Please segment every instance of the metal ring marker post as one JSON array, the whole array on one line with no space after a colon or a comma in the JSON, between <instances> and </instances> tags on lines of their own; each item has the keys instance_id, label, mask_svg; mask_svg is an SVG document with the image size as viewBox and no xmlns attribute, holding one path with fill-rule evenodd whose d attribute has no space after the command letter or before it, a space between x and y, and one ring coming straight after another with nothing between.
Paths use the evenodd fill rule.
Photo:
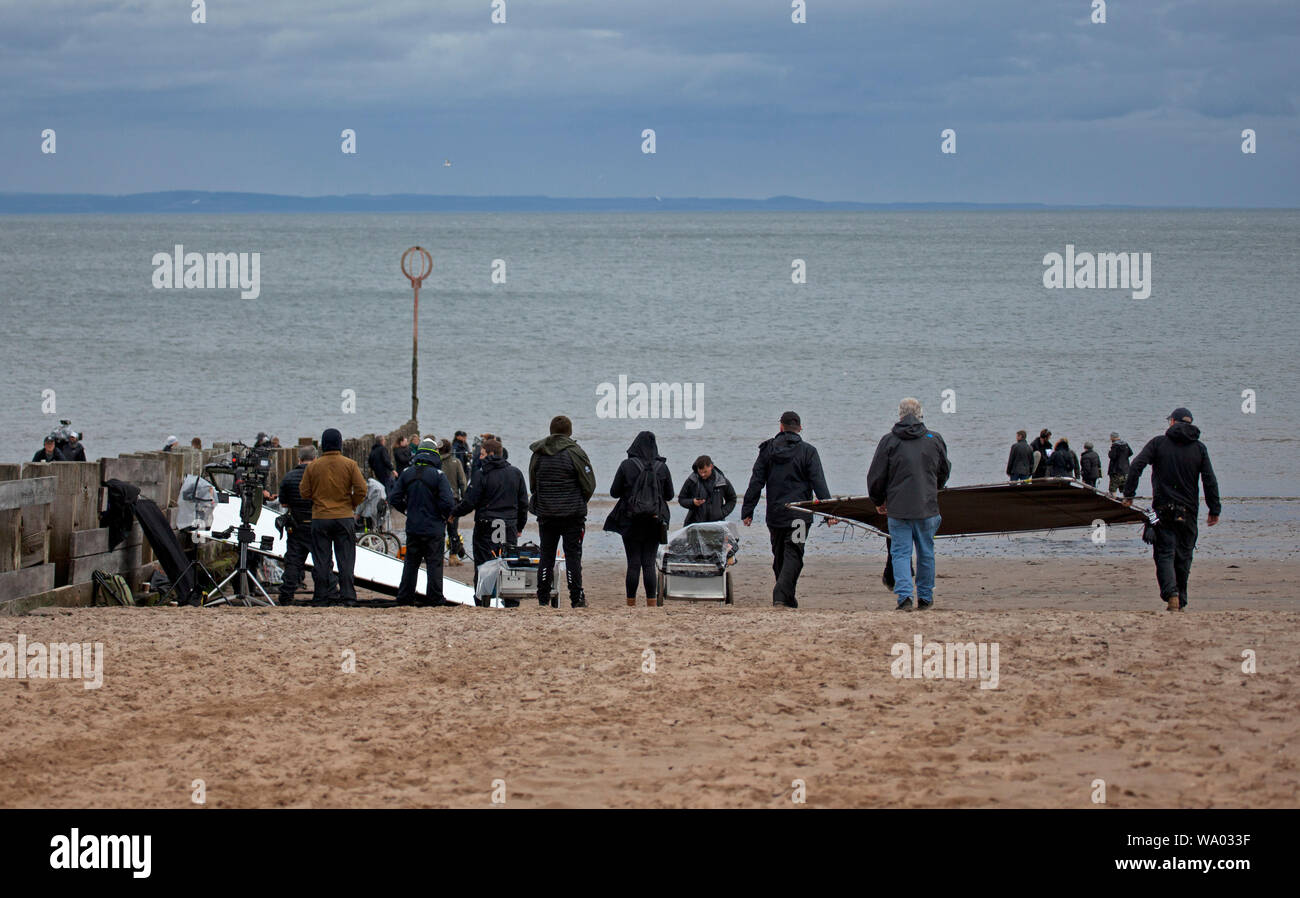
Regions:
<instances>
[{"instance_id":1,"label":"metal ring marker post","mask_svg":"<svg viewBox=\"0 0 1300 898\"><path fill-rule=\"evenodd\" d=\"M401 258L401 268L403 273L411 282L414 293L413 328L412 381L412 406L411 419L418 424L418 304L420 288L424 279L429 276L433 267L432 259L428 251L417 245L405 251ZM413 265L419 265L420 274L416 274L413 269Z\"/></svg>"}]
</instances>

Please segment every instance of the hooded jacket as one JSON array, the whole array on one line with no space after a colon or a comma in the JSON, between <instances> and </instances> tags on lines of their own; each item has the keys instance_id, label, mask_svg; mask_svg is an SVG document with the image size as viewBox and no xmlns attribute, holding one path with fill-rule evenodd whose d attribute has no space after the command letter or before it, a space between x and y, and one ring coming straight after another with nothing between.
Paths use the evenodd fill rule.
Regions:
<instances>
[{"instance_id":1,"label":"hooded jacket","mask_svg":"<svg viewBox=\"0 0 1300 898\"><path fill-rule=\"evenodd\" d=\"M414 456L414 463L403 471L388 496L391 506L406 514L406 530L408 534L437 537L445 532L446 518L450 515L455 504L450 485L441 469L441 461L436 452L422 452Z\"/></svg>"},{"instance_id":2,"label":"hooded jacket","mask_svg":"<svg viewBox=\"0 0 1300 898\"><path fill-rule=\"evenodd\" d=\"M737 498L734 488L723 472L715 464L711 476L706 480L700 477L697 471L693 470L684 483L678 498L678 503L687 510L684 525L705 522L724 521L736 507ZM694 502L698 497L705 500L704 504L696 506Z\"/></svg>"},{"instance_id":3,"label":"hooded jacket","mask_svg":"<svg viewBox=\"0 0 1300 898\"><path fill-rule=\"evenodd\" d=\"M1022 439L1014 443L1010 451L1006 468L1007 477L1030 477L1033 472L1033 452L1026 440Z\"/></svg>"},{"instance_id":4,"label":"hooded jacket","mask_svg":"<svg viewBox=\"0 0 1300 898\"><path fill-rule=\"evenodd\" d=\"M815 498L822 499L830 498L818 452L812 445L803 441L799 432L784 431L761 443L744 498L741 514L742 519L752 517L762 492L766 490L766 523L769 528L783 528L793 526L796 520L811 521L811 513L786 508L787 503Z\"/></svg>"},{"instance_id":5,"label":"hooded jacket","mask_svg":"<svg viewBox=\"0 0 1300 898\"><path fill-rule=\"evenodd\" d=\"M1124 440L1117 440L1111 444L1108 456L1108 476L1127 475L1130 470L1130 460L1133 453L1131 447Z\"/></svg>"},{"instance_id":6,"label":"hooded jacket","mask_svg":"<svg viewBox=\"0 0 1300 898\"><path fill-rule=\"evenodd\" d=\"M880 440L868 472L868 490L870 498L877 506L886 504L888 518L921 519L939 515L938 490L945 486L951 471L945 443L940 434L930 430L914 415L907 415L894 425L891 431Z\"/></svg>"},{"instance_id":7,"label":"hooded jacket","mask_svg":"<svg viewBox=\"0 0 1300 898\"><path fill-rule=\"evenodd\" d=\"M1100 458L1099 454L1093 449L1089 449L1084 451L1080 457L1080 475L1083 480L1094 481L1100 478L1102 473Z\"/></svg>"},{"instance_id":8,"label":"hooded jacket","mask_svg":"<svg viewBox=\"0 0 1300 898\"><path fill-rule=\"evenodd\" d=\"M1200 429L1187 422L1177 422L1168 428L1164 435L1155 437L1147 443L1133 460L1122 493L1127 498L1134 497L1143 470L1149 465L1152 471L1153 504L1157 511L1171 504L1181 505L1195 512L1199 509L1199 486L1203 486L1209 513L1216 516L1222 513L1217 480L1211 464L1207 448L1199 441Z\"/></svg>"},{"instance_id":9,"label":"hooded jacket","mask_svg":"<svg viewBox=\"0 0 1300 898\"><path fill-rule=\"evenodd\" d=\"M1057 477L1071 477L1078 478L1080 473L1080 466L1078 457L1069 446L1067 442L1061 440L1057 445L1049 461L1049 468L1050 476Z\"/></svg>"},{"instance_id":10,"label":"hooded jacket","mask_svg":"<svg viewBox=\"0 0 1300 898\"><path fill-rule=\"evenodd\" d=\"M594 492L596 484L590 461L584 450L568 435L552 434L531 444L532 455L529 467L528 485L532 495L532 512L538 519L578 516L586 517L588 501Z\"/></svg>"},{"instance_id":11,"label":"hooded jacket","mask_svg":"<svg viewBox=\"0 0 1300 898\"><path fill-rule=\"evenodd\" d=\"M628 505L643 470L651 467L656 478L660 500L659 519L666 525L670 518L669 502L674 494L671 474L667 467L665 458L659 455L655 435L649 431L641 431L627 449L627 458L619 465L610 488L610 495L618 500L605 521L603 530L623 534L629 531L633 520Z\"/></svg>"},{"instance_id":12,"label":"hooded jacket","mask_svg":"<svg viewBox=\"0 0 1300 898\"><path fill-rule=\"evenodd\" d=\"M451 513L458 518L474 510L476 524L498 519L515 523L517 533L526 525L529 506L529 497L522 472L500 457L488 455L476 469L475 475L463 497ZM456 462L454 458L448 461Z\"/></svg>"},{"instance_id":13,"label":"hooded jacket","mask_svg":"<svg viewBox=\"0 0 1300 898\"><path fill-rule=\"evenodd\" d=\"M368 486L357 463L334 449L325 452L308 466L299 483L299 492L302 498L312 500L312 520L350 519L367 494ZM322 446L330 445L330 441L322 439Z\"/></svg>"}]
</instances>

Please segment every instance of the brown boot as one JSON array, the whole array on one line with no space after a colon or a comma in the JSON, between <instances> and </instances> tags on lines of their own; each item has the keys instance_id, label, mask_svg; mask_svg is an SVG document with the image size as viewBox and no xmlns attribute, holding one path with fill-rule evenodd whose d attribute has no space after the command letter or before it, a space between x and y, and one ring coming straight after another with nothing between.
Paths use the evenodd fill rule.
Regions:
<instances>
[{"instance_id":1,"label":"brown boot","mask_svg":"<svg viewBox=\"0 0 1300 898\"><path fill-rule=\"evenodd\" d=\"M1180 601L1179 596L1175 594L1168 599L1167 604L1167 610L1171 612L1176 612L1180 611Z\"/></svg>"},{"instance_id":2,"label":"brown boot","mask_svg":"<svg viewBox=\"0 0 1300 898\"><path fill-rule=\"evenodd\" d=\"M627 603L628 607L636 607L637 601L635 597L627 597Z\"/></svg>"},{"instance_id":3,"label":"brown boot","mask_svg":"<svg viewBox=\"0 0 1300 898\"><path fill-rule=\"evenodd\" d=\"M647 596L646 605L648 607L657 607L657 601L656 597L651 596Z\"/></svg>"}]
</instances>

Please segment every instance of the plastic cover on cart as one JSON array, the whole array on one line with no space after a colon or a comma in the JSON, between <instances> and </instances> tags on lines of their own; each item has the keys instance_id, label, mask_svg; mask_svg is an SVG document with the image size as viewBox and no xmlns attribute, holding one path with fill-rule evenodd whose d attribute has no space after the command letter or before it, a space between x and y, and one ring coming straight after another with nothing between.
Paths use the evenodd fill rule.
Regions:
<instances>
[{"instance_id":1,"label":"plastic cover on cart","mask_svg":"<svg viewBox=\"0 0 1300 898\"><path fill-rule=\"evenodd\" d=\"M509 570L508 560L502 556L490 559L477 567L477 581L475 589L475 596L482 599L491 598L499 594L501 577L503 570ZM552 587L554 592L557 584L563 583L566 579L566 567L564 558L556 558L555 577Z\"/></svg>"},{"instance_id":2,"label":"plastic cover on cart","mask_svg":"<svg viewBox=\"0 0 1300 898\"><path fill-rule=\"evenodd\" d=\"M716 565L719 571L724 570L737 551L740 543L739 532L736 524L731 522L708 522L692 524L671 533L666 545L661 545L658 552L660 568L666 561L702 564L711 563Z\"/></svg>"},{"instance_id":3,"label":"plastic cover on cart","mask_svg":"<svg viewBox=\"0 0 1300 898\"><path fill-rule=\"evenodd\" d=\"M368 491L365 498L355 511L357 516L367 518L371 521L374 528L384 530L388 529L386 498L386 491L384 487L377 479L369 478L367 482Z\"/></svg>"},{"instance_id":4,"label":"plastic cover on cart","mask_svg":"<svg viewBox=\"0 0 1300 898\"><path fill-rule=\"evenodd\" d=\"M213 518L213 512L217 500L215 487L208 479L188 474L183 480L177 506L177 528L182 530L196 526L200 529L210 528Z\"/></svg>"}]
</instances>

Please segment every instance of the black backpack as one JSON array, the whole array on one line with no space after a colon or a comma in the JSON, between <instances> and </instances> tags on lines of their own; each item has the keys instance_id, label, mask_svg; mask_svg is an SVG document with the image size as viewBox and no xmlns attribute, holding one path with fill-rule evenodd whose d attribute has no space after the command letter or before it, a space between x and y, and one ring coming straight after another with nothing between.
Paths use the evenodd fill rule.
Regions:
<instances>
[{"instance_id":1,"label":"black backpack","mask_svg":"<svg viewBox=\"0 0 1300 898\"><path fill-rule=\"evenodd\" d=\"M648 464L639 459L631 459L640 471L628 499L627 508L630 517L651 517L656 519L660 517L662 499L660 485L655 462Z\"/></svg>"}]
</instances>

